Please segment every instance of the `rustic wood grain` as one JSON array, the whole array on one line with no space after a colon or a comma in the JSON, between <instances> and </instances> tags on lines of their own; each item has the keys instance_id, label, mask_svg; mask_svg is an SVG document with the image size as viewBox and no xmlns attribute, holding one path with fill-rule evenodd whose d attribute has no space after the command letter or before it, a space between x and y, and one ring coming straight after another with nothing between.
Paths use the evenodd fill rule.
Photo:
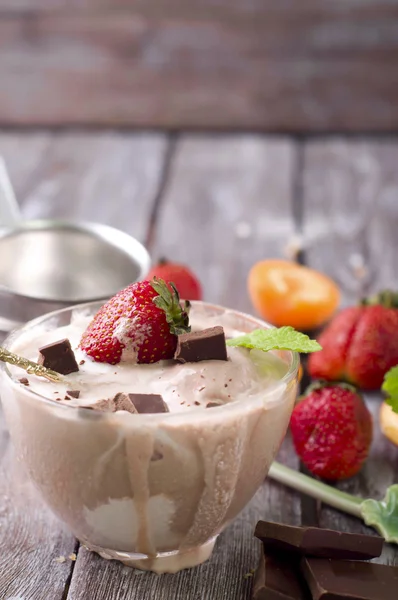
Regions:
<instances>
[{"instance_id":1,"label":"rustic wood grain","mask_svg":"<svg viewBox=\"0 0 398 600\"><path fill-rule=\"evenodd\" d=\"M264 16L268 13L283 13L288 10L297 10L297 3L293 0L281 0L277 4L271 0L250 0L242 4L239 0L196 0L195 4L182 0L83 0L32 0L0 0L0 9L6 13L18 14L28 11L39 11L63 13L73 11L79 13L104 9L115 9L148 10L160 12L166 9L179 12L185 9L188 14L195 15L204 10L218 11L222 14L227 15L231 12L244 15L254 13L259 16ZM365 14L380 12L393 9L396 5L396 0L335 0L332 4L321 3L317 0L302 0L300 13L304 15L313 12L324 14L328 12L332 14L343 14L358 10Z\"/></svg>"},{"instance_id":2,"label":"rustic wood grain","mask_svg":"<svg viewBox=\"0 0 398 600\"><path fill-rule=\"evenodd\" d=\"M156 256L165 255L188 262L203 279L206 299L249 311L251 307L246 292L246 270L259 258L283 255L297 233L297 222L301 221L306 262L335 276L343 287L347 303L363 292L397 281L396 248L398 178L396 172L398 142L390 141L321 140L300 145L283 138L268 139L261 136L181 136L173 150L164 135L149 135L39 132L30 134L0 133L0 153L5 155L25 217L60 216L86 218L95 214L95 219L119 226L143 239L148 238L148 226L151 222L151 246ZM77 562L56 563L55 558L73 551L75 542L43 506L12 459L8 436L0 417L0 598L6 600L13 596L31 600L88 600L150 599L171 600L243 600L250 597L251 578L244 575L257 564L258 545L251 535L256 520L261 517L298 524L303 518L303 505L298 495L268 480L239 518L221 535L212 559L201 567L175 575L157 576L129 569L116 562L108 562L80 547ZM377 425L371 457L360 475L339 487L362 496L382 497L386 486L397 480L396 469L398 450L383 437ZM322 506L320 513L320 525L351 531L366 531L359 521ZM289 436L282 447L279 459L292 467L299 468ZM398 564L396 548L386 546L381 561ZM380 399L370 395L366 398L376 422Z\"/></svg>"},{"instance_id":3,"label":"rustic wood grain","mask_svg":"<svg viewBox=\"0 0 398 600\"><path fill-rule=\"evenodd\" d=\"M29 600L43 600L43 595L59 600L63 600L65 586L71 572L71 562L67 557L75 550L76 542L72 535L64 530L57 520L44 506L27 480L20 466L14 459L0 405L0 598L5 600L29 593ZM31 181L49 145L49 135L45 133L36 133L28 137L8 134L0 134L0 153L5 159L18 196L22 195ZM66 558L62 564L54 561L61 556Z\"/></svg>"},{"instance_id":4,"label":"rustic wood grain","mask_svg":"<svg viewBox=\"0 0 398 600\"><path fill-rule=\"evenodd\" d=\"M30 135L6 133L0 135L0 154L4 154L25 218L64 217L80 219L93 219L117 226L144 239L162 173L164 156L167 149L167 141L164 135L80 134L49 135L40 133ZM74 564L68 557L75 550L76 541L51 514L36 495L19 465L13 460L11 447L0 408L0 599L7 600L16 597L22 600L64 600L68 581ZM56 557L65 556L65 562L57 563Z\"/></svg>"},{"instance_id":5,"label":"rustic wood grain","mask_svg":"<svg viewBox=\"0 0 398 600\"><path fill-rule=\"evenodd\" d=\"M376 292L384 287L398 287L398 264L395 259L398 249L398 239L396 235L398 224L398 175L394 166L398 158L398 143L393 141L378 142L372 141L348 141L340 139L327 142L323 141L306 143L304 154L304 184L303 189L304 219L303 228L306 259L310 265L327 272L338 280L343 289L345 303L354 302L364 293ZM366 400L374 419L374 439L370 456L359 475L338 485L339 489L364 497L383 498L387 487L398 480L398 449L382 435L377 418L381 402L380 394L367 394ZM370 532L360 521L323 506L320 515L320 526L359 532ZM380 562L398 564L398 548L386 544ZM358 266L363 256L363 268Z\"/></svg>"},{"instance_id":6,"label":"rustic wood grain","mask_svg":"<svg viewBox=\"0 0 398 600\"><path fill-rule=\"evenodd\" d=\"M34 182L35 176L41 164L46 158L47 152L51 144L52 135L46 132L33 132L27 135L3 132L0 132L0 155L4 158L15 193L20 203Z\"/></svg>"},{"instance_id":7,"label":"rustic wood grain","mask_svg":"<svg viewBox=\"0 0 398 600\"><path fill-rule=\"evenodd\" d=\"M76 544L74 537L64 529L50 511L46 509L36 494L21 468L13 458L11 449L0 409L0 572L0 598L7 600L13 598L29 598L29 600L42 600L47 597L56 600L63 600L65 586L71 572L71 561L68 557L74 552ZM60 563L55 560L64 556L64 562Z\"/></svg>"},{"instance_id":8,"label":"rustic wood grain","mask_svg":"<svg viewBox=\"0 0 398 600\"><path fill-rule=\"evenodd\" d=\"M296 153L294 144L285 140L265 140L257 136L238 137L230 136L216 138L183 136L176 148L158 217L157 229L154 233L154 253L186 261L201 276L207 300L250 311L245 280L249 266L258 258L281 255L295 228L293 221L292 195ZM254 526L259 517L293 523L300 523L300 499L298 495L272 482L267 482L240 516L219 538L212 558L202 566L173 575L144 574L128 569L117 563L106 563L84 549L80 549L67 600L83 600L94 597L99 600L118 600L127 596L133 600L145 598L168 600L241 600L250 597L252 579L244 576L257 564L259 544L253 537ZM298 463L288 437L280 451L280 460L296 468Z\"/></svg>"},{"instance_id":9,"label":"rustic wood grain","mask_svg":"<svg viewBox=\"0 0 398 600\"><path fill-rule=\"evenodd\" d=\"M379 290L384 286L396 286L398 278L397 244L398 208L398 175L396 167L398 156L398 144L394 141L363 141L335 139L329 142L315 141L307 144L304 153L304 232L306 256L313 266L324 270L335 278L343 288L346 301L352 301L372 291Z\"/></svg>"},{"instance_id":10,"label":"rustic wood grain","mask_svg":"<svg viewBox=\"0 0 398 600\"><path fill-rule=\"evenodd\" d=\"M232 11L236 11L240 14L247 14L254 13L259 16L264 16L267 12L276 13L283 13L287 10L297 10L297 3L293 0L281 0L277 4L271 0L250 0L242 4L239 0L231 0L227 3L223 0L198 0L194 3L184 2L184 0L83 0L34 0L0 0L0 10L17 14L29 10L34 11L67 12L74 11L79 13L104 9L110 9L121 8L135 10L141 10L145 9L159 12L166 9L181 11L185 8L189 14L194 15L203 10L219 11L223 14L228 14ZM396 0L335 0L332 4L321 3L317 0L303 0L301 4L301 13L315 12L323 14L327 12L334 14L348 13L358 10L365 14L380 12L393 9L396 5Z\"/></svg>"},{"instance_id":11,"label":"rustic wood grain","mask_svg":"<svg viewBox=\"0 0 398 600\"><path fill-rule=\"evenodd\" d=\"M398 127L398 73L395 67L398 59L398 7L396 2L359 2L355 0L346 3L292 2L260 2L233 4L211 1L199 3L138 3L120 2L115 9L110 2L83 4L57 2L55 11L45 0L37 5L43 9L34 12L30 3L19 2L20 12L8 1L0 21L0 74L2 85L0 100L0 122L7 124L68 125L72 124L123 125L176 128L253 128L271 131L389 131Z\"/></svg>"},{"instance_id":12,"label":"rustic wood grain","mask_svg":"<svg viewBox=\"0 0 398 600\"><path fill-rule=\"evenodd\" d=\"M292 205L293 183L296 167L296 154L294 144L283 139L266 141L260 136L183 136L174 157L173 175L166 189L166 197L161 208L158 224L157 241L153 250L155 258L164 254L172 259L182 259L194 267L203 283L206 300L248 311L252 310L246 288L246 279L249 269L258 259L282 255L295 233Z\"/></svg>"},{"instance_id":13,"label":"rustic wood grain","mask_svg":"<svg viewBox=\"0 0 398 600\"><path fill-rule=\"evenodd\" d=\"M0 138L0 154L3 154L10 170L10 175L16 187L16 192L24 217L28 219L47 218L62 218L103 222L123 230L139 238L144 239L154 200L161 177L167 142L163 134L142 134L130 135L114 132L95 133L63 132L53 135L34 134L32 139L31 134L3 134ZM31 178L27 181L17 172L23 162L31 168ZM30 157L37 149L36 165L32 167Z\"/></svg>"}]
</instances>

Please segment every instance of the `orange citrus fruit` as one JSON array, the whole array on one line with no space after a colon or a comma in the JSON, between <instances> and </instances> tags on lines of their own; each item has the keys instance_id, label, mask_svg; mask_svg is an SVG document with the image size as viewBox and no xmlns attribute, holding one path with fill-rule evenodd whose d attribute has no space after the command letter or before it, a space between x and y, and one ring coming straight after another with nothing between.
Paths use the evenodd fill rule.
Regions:
<instances>
[{"instance_id":1,"label":"orange citrus fruit","mask_svg":"<svg viewBox=\"0 0 398 600\"><path fill-rule=\"evenodd\" d=\"M315 270L291 261L272 259L256 263L249 272L248 281L248 290L253 305L264 319L277 326L290 325L300 330L308 330L316 328L328 321L336 310L340 301L340 291L336 283L329 277Z\"/></svg>"}]
</instances>

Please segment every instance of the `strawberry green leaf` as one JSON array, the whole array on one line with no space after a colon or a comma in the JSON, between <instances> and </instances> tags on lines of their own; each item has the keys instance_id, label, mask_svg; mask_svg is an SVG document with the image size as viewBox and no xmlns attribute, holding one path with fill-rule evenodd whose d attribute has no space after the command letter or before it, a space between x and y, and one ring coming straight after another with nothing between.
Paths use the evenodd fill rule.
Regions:
<instances>
[{"instance_id":1,"label":"strawberry green leaf","mask_svg":"<svg viewBox=\"0 0 398 600\"><path fill-rule=\"evenodd\" d=\"M318 351L322 349L320 345L315 340L311 340L307 335L297 331L292 326L285 326L280 328L261 329L257 329L248 334L227 340L227 346L235 346L261 350L265 352L272 350L288 350L303 353L309 353Z\"/></svg>"},{"instance_id":2,"label":"strawberry green leaf","mask_svg":"<svg viewBox=\"0 0 398 600\"><path fill-rule=\"evenodd\" d=\"M178 291L173 283L170 284L171 290L163 279L155 277L150 281L151 285L158 295L153 298L153 303L159 308L165 312L165 316L171 332L172 334L177 335L184 333L190 332L189 319L188 313L189 309L189 304L187 301L184 307L181 306Z\"/></svg>"},{"instance_id":3,"label":"strawberry green leaf","mask_svg":"<svg viewBox=\"0 0 398 600\"><path fill-rule=\"evenodd\" d=\"M393 411L398 413L398 366L395 366L386 373L384 377L384 381L382 386L382 390L386 393L388 397L386 400L387 404L388 404L392 407Z\"/></svg>"}]
</instances>

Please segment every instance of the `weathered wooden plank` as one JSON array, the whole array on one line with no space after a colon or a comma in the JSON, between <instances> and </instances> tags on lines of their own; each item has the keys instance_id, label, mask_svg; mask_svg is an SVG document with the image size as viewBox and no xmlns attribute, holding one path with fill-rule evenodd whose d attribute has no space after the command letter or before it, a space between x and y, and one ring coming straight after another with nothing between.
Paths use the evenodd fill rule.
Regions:
<instances>
[{"instance_id":1,"label":"weathered wooden plank","mask_svg":"<svg viewBox=\"0 0 398 600\"><path fill-rule=\"evenodd\" d=\"M398 266L395 259L398 247L396 232L398 224L398 177L394 166L398 158L398 146L397 142L353 141L335 140L329 142L321 141L308 143L305 148L304 195L304 240L306 247L306 257L309 264L335 277L342 285L346 303L353 302L364 293L371 293L387 286L398 287ZM364 497L382 498L387 487L398 480L397 462L398 449L385 439L379 428L378 417L381 399L379 394L367 395L367 403L374 418L374 440L370 457L359 475L338 485L339 489ZM352 531L366 531L360 521L344 516L336 511L323 507L320 514L320 526ZM398 564L398 551L396 547L386 546L381 561Z\"/></svg>"},{"instance_id":2,"label":"weathered wooden plank","mask_svg":"<svg viewBox=\"0 0 398 600\"><path fill-rule=\"evenodd\" d=\"M74 537L65 530L37 496L21 468L12 457L12 452L0 410L0 563L0 597L6 600L10 598L28 598L32 600L42 600L46 597L56 600L62 600L65 586L71 571L71 561L68 557L74 552L76 543ZM56 562L57 557L65 562Z\"/></svg>"},{"instance_id":3,"label":"weathered wooden plank","mask_svg":"<svg viewBox=\"0 0 398 600\"><path fill-rule=\"evenodd\" d=\"M271 256L280 256L295 229L293 222L292 195L296 158L295 145L283 139L270 141L257 136L196 137L184 136L178 144L172 161L171 172L159 214L154 246L154 254L181 260L189 264L201 276L207 300L250 311L245 282L248 269L256 259ZM300 500L297 494L268 481L237 520L221 535L212 558L202 566L173 575L156 576L127 569L116 563L105 563L81 548L71 583L68 600L82 600L93 597L109 600L150 598L156 600L242 600L250 597L251 579L243 576L256 566L259 544L253 538L253 528L259 517L294 523L300 523ZM288 438L281 449L280 460L296 468L298 463Z\"/></svg>"},{"instance_id":4,"label":"weathered wooden plank","mask_svg":"<svg viewBox=\"0 0 398 600\"><path fill-rule=\"evenodd\" d=\"M0 405L0 598L6 600L13 597L28 597L33 600L42 600L45 594L56 600L62 600L65 586L71 570L71 561L66 558L64 563L56 563L55 559L61 556L68 557L74 551L75 541L72 535L67 533L37 497L18 464L13 457ZM25 187L32 178L45 153L49 143L49 136L45 134L35 134L27 138L5 134L0 134L0 152L5 158L18 195L23 194Z\"/></svg>"},{"instance_id":5,"label":"weathered wooden plank","mask_svg":"<svg viewBox=\"0 0 398 600\"><path fill-rule=\"evenodd\" d=\"M249 311L251 307L246 290L246 278L250 267L258 259L282 255L295 230L292 207L293 180L296 167L296 156L294 144L285 140L266 141L260 136L223 136L217 137L200 136L196 137L183 137L174 158L173 176L167 188L167 194L159 220L157 242L154 249L154 256L166 255L172 259L181 259L194 266L203 283L206 300Z\"/></svg>"},{"instance_id":6,"label":"weathered wooden plank","mask_svg":"<svg viewBox=\"0 0 398 600\"><path fill-rule=\"evenodd\" d=\"M36 174L41 165L45 161L52 138L51 134L44 132L33 132L27 135L4 132L0 132L0 156L3 156L17 197L19 199L23 198L34 180Z\"/></svg>"},{"instance_id":7,"label":"weathered wooden plank","mask_svg":"<svg viewBox=\"0 0 398 600\"><path fill-rule=\"evenodd\" d=\"M396 286L398 279L398 264L395 259L397 246L396 229L398 222L398 174L395 166L398 159L398 144L393 141L346 141L337 139L329 142L312 142L307 144L304 156L304 233L307 258L315 268L320 268L336 278L343 287L346 300L353 300L369 292L380 289L384 286Z\"/></svg>"},{"instance_id":8,"label":"weathered wooden plank","mask_svg":"<svg viewBox=\"0 0 398 600\"><path fill-rule=\"evenodd\" d=\"M152 126L174 128L260 128L272 131L382 130L389 131L398 126L398 74L395 67L398 55L397 3L351 3L351 10L339 3L337 9L332 2L320 9L312 0L306 9L296 3L286 3L271 10L269 1L261 10L257 1L251 10L236 12L215 3L196 8L177 3L169 7L141 4L137 7L112 12L108 9L86 11L5 13L0 22L0 75L3 85L0 100L0 122L11 124L91 124Z\"/></svg>"},{"instance_id":9,"label":"weathered wooden plank","mask_svg":"<svg viewBox=\"0 0 398 600\"><path fill-rule=\"evenodd\" d=\"M25 217L62 217L102 221L118 226L141 238L145 237L152 207L161 176L167 141L163 135L79 134L63 134L55 136L44 134L30 135L9 133L0 135L0 153L5 156ZM0 599L5 600L14 597L36 600L63 600L67 581L74 565L67 557L64 563L57 563L55 559L60 556L68 557L75 549L76 541L48 511L32 489L19 465L12 458L12 452L2 415L0 410Z\"/></svg>"},{"instance_id":10,"label":"weathered wooden plank","mask_svg":"<svg viewBox=\"0 0 398 600\"><path fill-rule=\"evenodd\" d=\"M153 202L160 181L167 144L166 136L159 134L126 135L122 133L107 132L103 133L86 133L66 132L46 137L46 152L40 159L26 189L17 189L21 184L15 169L24 158L24 147L31 139L29 134L4 134L0 140L0 154L2 151L3 141L8 143L4 150L5 159L10 168L11 177L16 183L16 192L22 208L24 218L65 218L103 222L121 229L144 240Z\"/></svg>"},{"instance_id":11,"label":"weathered wooden plank","mask_svg":"<svg viewBox=\"0 0 398 600\"><path fill-rule=\"evenodd\" d=\"M293 0L281 0L277 4L270 0L249 0L243 4L236 0L198 0L194 3L186 2L182 0L83 0L24 0L0 0L0 10L15 13L29 11L42 11L61 12L70 11L83 12L108 8L112 9L119 8L140 10L146 7L159 12L166 8L173 10L182 10L187 7L191 15L202 9L220 11L227 14L232 10L240 11L244 14L254 12L260 15L269 12L283 12L287 10L297 10L297 3ZM301 4L301 13L313 12L348 13L355 9L363 12L387 10L396 7L396 0L336 0L332 4L321 3L317 0L303 0Z\"/></svg>"}]
</instances>

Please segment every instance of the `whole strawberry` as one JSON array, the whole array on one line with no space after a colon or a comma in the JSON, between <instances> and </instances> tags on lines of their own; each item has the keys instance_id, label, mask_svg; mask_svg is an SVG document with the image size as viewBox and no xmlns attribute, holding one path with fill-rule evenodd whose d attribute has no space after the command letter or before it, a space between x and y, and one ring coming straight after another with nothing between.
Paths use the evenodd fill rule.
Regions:
<instances>
[{"instance_id":1,"label":"whole strawberry","mask_svg":"<svg viewBox=\"0 0 398 600\"><path fill-rule=\"evenodd\" d=\"M177 263L169 262L165 259L161 259L150 271L148 275L149 280L156 276L166 281L169 284L173 282L181 297L187 300L202 300L202 290L201 285L197 278L187 266Z\"/></svg>"},{"instance_id":2,"label":"whole strawberry","mask_svg":"<svg viewBox=\"0 0 398 600\"><path fill-rule=\"evenodd\" d=\"M331 380L344 380L365 389L379 389L382 384L385 373L393 366L398 364L398 295L390 292L386 291L370 301L366 301L360 306L351 307L343 310L333 319L320 336L318 340L323 349L319 352L310 356L308 366L311 377Z\"/></svg>"},{"instance_id":3,"label":"whole strawberry","mask_svg":"<svg viewBox=\"0 0 398 600\"><path fill-rule=\"evenodd\" d=\"M177 290L169 288L164 281L156 278L151 281L138 282L130 285L110 299L96 314L81 338L80 348L96 361L116 364L122 359L140 363L153 363L163 359L169 359L173 357L177 342L177 335L190 331L186 304L185 310L181 307Z\"/></svg>"},{"instance_id":4,"label":"whole strawberry","mask_svg":"<svg viewBox=\"0 0 398 600\"><path fill-rule=\"evenodd\" d=\"M301 460L311 473L325 479L334 481L351 477L359 471L367 457L372 439L372 418L360 394L352 387L346 384L328 384L320 382L309 387L303 398L295 407L292 414L290 425L295 449Z\"/></svg>"}]
</instances>

